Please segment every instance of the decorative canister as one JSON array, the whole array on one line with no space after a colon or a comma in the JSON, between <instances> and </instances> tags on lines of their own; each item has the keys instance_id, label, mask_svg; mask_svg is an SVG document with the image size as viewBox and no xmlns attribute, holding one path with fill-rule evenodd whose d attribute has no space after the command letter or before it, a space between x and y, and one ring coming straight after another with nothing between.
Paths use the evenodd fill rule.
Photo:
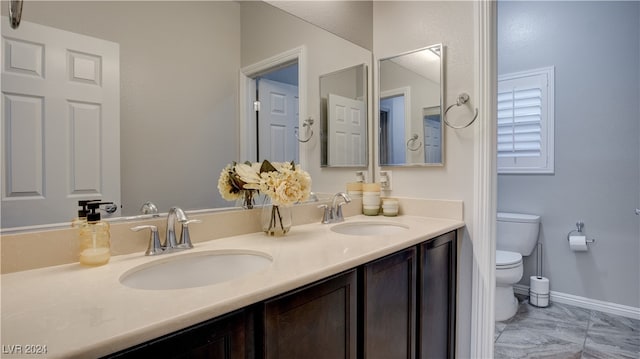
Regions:
<instances>
[{"instance_id":1,"label":"decorative canister","mask_svg":"<svg viewBox=\"0 0 640 359\"><path fill-rule=\"evenodd\" d=\"M398 214L399 205L398 204L398 200L394 199L386 198L382 200L382 211L384 216L397 216Z\"/></svg>"},{"instance_id":2,"label":"decorative canister","mask_svg":"<svg viewBox=\"0 0 640 359\"><path fill-rule=\"evenodd\" d=\"M361 182L352 182L346 184L347 192L348 195L352 198L361 198L362 196L362 191L363 183Z\"/></svg>"},{"instance_id":3,"label":"decorative canister","mask_svg":"<svg viewBox=\"0 0 640 359\"><path fill-rule=\"evenodd\" d=\"M366 183L361 186L362 188L363 214L367 215L374 216L379 214L381 201L380 196L380 183Z\"/></svg>"}]
</instances>

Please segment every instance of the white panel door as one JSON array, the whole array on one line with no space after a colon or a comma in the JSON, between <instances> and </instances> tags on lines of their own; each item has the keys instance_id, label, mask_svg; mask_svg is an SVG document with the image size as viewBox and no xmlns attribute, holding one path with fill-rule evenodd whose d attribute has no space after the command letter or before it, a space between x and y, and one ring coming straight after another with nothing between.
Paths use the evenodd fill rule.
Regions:
<instances>
[{"instance_id":1,"label":"white panel door","mask_svg":"<svg viewBox=\"0 0 640 359\"><path fill-rule=\"evenodd\" d=\"M329 94L327 102L328 112L328 164L331 166L366 166L366 127L365 106L363 101L348 98L333 94Z\"/></svg>"},{"instance_id":2,"label":"white panel door","mask_svg":"<svg viewBox=\"0 0 640 359\"><path fill-rule=\"evenodd\" d=\"M425 163L442 163L441 136L441 123L437 121L425 118L423 122L424 124L424 151L425 157L424 159Z\"/></svg>"},{"instance_id":3,"label":"white panel door","mask_svg":"<svg viewBox=\"0 0 640 359\"><path fill-rule=\"evenodd\" d=\"M297 139L299 110L298 101L298 87L296 86L264 79L260 79L258 83L258 96L260 104L258 127L259 161L266 159L273 162L288 162L293 161L299 164L299 147Z\"/></svg>"},{"instance_id":4,"label":"white panel door","mask_svg":"<svg viewBox=\"0 0 640 359\"><path fill-rule=\"evenodd\" d=\"M81 199L98 198L120 204L119 44L23 21L18 29L10 29L6 17L2 17L2 124L1 129L2 157L2 227L6 228L65 222L70 221L77 212L77 201Z\"/></svg>"}]
</instances>

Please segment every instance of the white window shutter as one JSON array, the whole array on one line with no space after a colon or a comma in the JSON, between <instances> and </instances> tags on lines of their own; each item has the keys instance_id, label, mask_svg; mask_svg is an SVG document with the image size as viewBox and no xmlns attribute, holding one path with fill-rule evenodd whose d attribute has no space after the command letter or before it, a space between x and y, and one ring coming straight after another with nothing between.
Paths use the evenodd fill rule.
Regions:
<instances>
[{"instance_id":1,"label":"white window shutter","mask_svg":"<svg viewBox=\"0 0 640 359\"><path fill-rule=\"evenodd\" d=\"M546 68L501 76L498 81L497 112L497 139L498 173L553 173L553 68Z\"/></svg>"}]
</instances>

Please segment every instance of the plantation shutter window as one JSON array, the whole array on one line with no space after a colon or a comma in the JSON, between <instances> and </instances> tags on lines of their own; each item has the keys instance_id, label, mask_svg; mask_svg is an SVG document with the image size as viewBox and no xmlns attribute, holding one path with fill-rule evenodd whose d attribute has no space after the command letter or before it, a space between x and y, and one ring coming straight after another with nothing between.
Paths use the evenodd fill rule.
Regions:
<instances>
[{"instance_id":1,"label":"plantation shutter window","mask_svg":"<svg viewBox=\"0 0 640 359\"><path fill-rule=\"evenodd\" d=\"M546 68L504 75L500 76L498 80L497 113L497 159L498 173L553 173L554 169L553 164L553 79L554 69Z\"/></svg>"}]
</instances>

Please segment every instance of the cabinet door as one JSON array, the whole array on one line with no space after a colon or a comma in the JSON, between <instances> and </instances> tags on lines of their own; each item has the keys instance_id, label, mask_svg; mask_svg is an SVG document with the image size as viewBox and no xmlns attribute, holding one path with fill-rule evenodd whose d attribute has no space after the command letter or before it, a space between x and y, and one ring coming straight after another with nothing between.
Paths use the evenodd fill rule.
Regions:
<instances>
[{"instance_id":1,"label":"cabinet door","mask_svg":"<svg viewBox=\"0 0 640 359\"><path fill-rule=\"evenodd\" d=\"M416 248L413 247L364 265L363 270L363 329L363 349L365 358L415 358L415 324L417 316L416 305L416 278L417 262Z\"/></svg>"},{"instance_id":2,"label":"cabinet door","mask_svg":"<svg viewBox=\"0 0 640 359\"><path fill-rule=\"evenodd\" d=\"M253 358L253 351L247 343L252 342L251 338L253 323L253 318L245 309L188 328L153 340L135 347L107 356L111 358L197 358L217 359L240 358Z\"/></svg>"},{"instance_id":3,"label":"cabinet door","mask_svg":"<svg viewBox=\"0 0 640 359\"><path fill-rule=\"evenodd\" d=\"M357 282L356 270L347 272L276 298L265 303L264 314L264 358L297 359L356 358Z\"/></svg>"},{"instance_id":4,"label":"cabinet door","mask_svg":"<svg viewBox=\"0 0 640 359\"><path fill-rule=\"evenodd\" d=\"M420 245L420 282L418 296L420 303L420 319L418 325L419 341L418 358L455 358L455 340L456 280L457 275L456 260L457 245L455 232L451 232L435 238Z\"/></svg>"}]
</instances>

